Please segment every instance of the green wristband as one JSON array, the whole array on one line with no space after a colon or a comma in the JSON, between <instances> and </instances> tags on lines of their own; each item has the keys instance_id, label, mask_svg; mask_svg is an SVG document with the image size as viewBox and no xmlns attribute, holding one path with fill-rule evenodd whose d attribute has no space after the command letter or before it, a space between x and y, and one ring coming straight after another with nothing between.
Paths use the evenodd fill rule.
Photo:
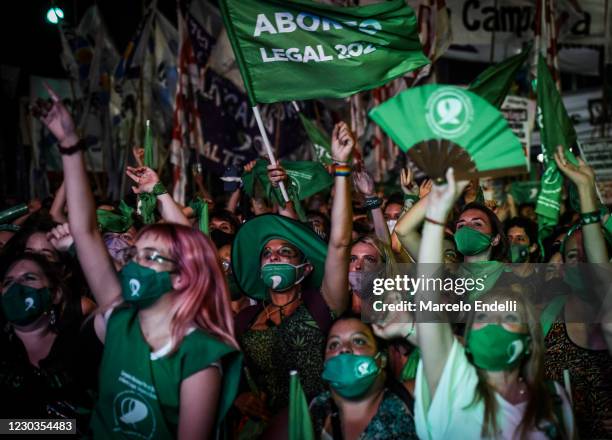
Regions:
<instances>
[{"instance_id":1,"label":"green wristband","mask_svg":"<svg viewBox=\"0 0 612 440\"><path fill-rule=\"evenodd\" d=\"M165 187L161 181L158 181L153 188L151 192L155 197L165 194L169 193L168 192Z\"/></svg>"},{"instance_id":2,"label":"green wristband","mask_svg":"<svg viewBox=\"0 0 612 440\"><path fill-rule=\"evenodd\" d=\"M588 213L584 213L580 214L581 220L582 225L587 225L596 223L600 222L601 214L599 210L597 211L590 212Z\"/></svg>"}]
</instances>

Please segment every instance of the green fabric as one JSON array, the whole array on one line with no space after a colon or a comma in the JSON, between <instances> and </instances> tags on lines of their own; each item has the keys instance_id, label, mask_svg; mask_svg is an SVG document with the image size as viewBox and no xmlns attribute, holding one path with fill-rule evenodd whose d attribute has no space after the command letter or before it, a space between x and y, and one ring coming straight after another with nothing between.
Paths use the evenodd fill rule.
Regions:
<instances>
[{"instance_id":1,"label":"green fabric","mask_svg":"<svg viewBox=\"0 0 612 440\"><path fill-rule=\"evenodd\" d=\"M507 330L500 324L490 324L476 330L472 329L468 332L466 344L467 349L472 355L473 361L476 366L487 371L508 371L513 369L518 366L522 359L529 351L529 344L531 339L529 333L518 333Z\"/></svg>"},{"instance_id":2,"label":"green fabric","mask_svg":"<svg viewBox=\"0 0 612 440\"><path fill-rule=\"evenodd\" d=\"M1 304L4 315L7 320L17 325L29 325L38 319L41 315L49 310L52 305L52 298L49 289L46 287L38 289L18 283L13 283L1 297Z\"/></svg>"},{"instance_id":3,"label":"green fabric","mask_svg":"<svg viewBox=\"0 0 612 440\"><path fill-rule=\"evenodd\" d=\"M153 135L150 120L147 120L146 122L144 142L144 166L151 168L153 168L154 164L153 139Z\"/></svg>"},{"instance_id":4,"label":"green fabric","mask_svg":"<svg viewBox=\"0 0 612 440\"><path fill-rule=\"evenodd\" d=\"M123 233L132 227L134 222L132 215L134 211L134 209L130 207L122 200L119 206L118 212L100 209L97 209L96 212L98 227L102 233L106 232Z\"/></svg>"},{"instance_id":5,"label":"green fabric","mask_svg":"<svg viewBox=\"0 0 612 440\"><path fill-rule=\"evenodd\" d=\"M284 291L292 287L303 279L305 265L294 265L287 263L268 263L261 268L262 278L266 286L276 292Z\"/></svg>"},{"instance_id":6,"label":"green fabric","mask_svg":"<svg viewBox=\"0 0 612 440\"><path fill-rule=\"evenodd\" d=\"M484 71L468 86L468 90L480 96L497 108L501 108L505 98L508 93L517 73L525 63L530 52L531 44L519 54L511 57L499 63L489 67Z\"/></svg>"},{"instance_id":7,"label":"green fabric","mask_svg":"<svg viewBox=\"0 0 612 440\"><path fill-rule=\"evenodd\" d=\"M540 321L543 333L543 337L545 338L549 332L551 328L557 317L563 308L567 300L567 295L560 295L562 296L555 297L546 307L542 312L540 316Z\"/></svg>"},{"instance_id":8,"label":"green fabric","mask_svg":"<svg viewBox=\"0 0 612 440\"><path fill-rule=\"evenodd\" d=\"M521 263L529 261L529 246L524 244L510 244L510 261L513 263Z\"/></svg>"},{"instance_id":9,"label":"green fabric","mask_svg":"<svg viewBox=\"0 0 612 440\"><path fill-rule=\"evenodd\" d=\"M459 268L458 273L458 277L474 280L475 286L473 290L469 292L469 297L470 301L476 300L493 288L499 278L505 270L505 266L503 263L496 261L481 261L483 262L463 263ZM484 287L481 291L478 288L478 279Z\"/></svg>"},{"instance_id":10,"label":"green fabric","mask_svg":"<svg viewBox=\"0 0 612 440\"><path fill-rule=\"evenodd\" d=\"M485 234L469 226L464 226L457 230L454 235L454 240L458 251L465 256L473 256L481 253L491 246L491 234Z\"/></svg>"},{"instance_id":11,"label":"green fabric","mask_svg":"<svg viewBox=\"0 0 612 440\"><path fill-rule=\"evenodd\" d=\"M7 209L0 212L0 224L5 224L28 213L29 210L27 205L24 203L12 207Z\"/></svg>"},{"instance_id":12,"label":"green fabric","mask_svg":"<svg viewBox=\"0 0 612 440\"><path fill-rule=\"evenodd\" d=\"M417 347L415 347L410 354L403 368L401 374L401 378L400 376L402 382L411 380L415 380L419 362L421 358L420 353L420 349Z\"/></svg>"},{"instance_id":13,"label":"green fabric","mask_svg":"<svg viewBox=\"0 0 612 440\"><path fill-rule=\"evenodd\" d=\"M364 395L372 387L381 371L376 361L379 355L374 356L358 355L351 353L342 353L326 360L324 366L322 377L325 381L329 383L330 387L341 396L348 399L353 399Z\"/></svg>"},{"instance_id":14,"label":"green fabric","mask_svg":"<svg viewBox=\"0 0 612 440\"><path fill-rule=\"evenodd\" d=\"M609 215L608 219L606 221L603 226L602 231L603 229L604 236L610 246L612 246L612 215Z\"/></svg>"},{"instance_id":15,"label":"green fabric","mask_svg":"<svg viewBox=\"0 0 612 440\"><path fill-rule=\"evenodd\" d=\"M380 86L397 77L426 65L429 61L422 51L414 11L401 0L393 0L363 7L342 7L317 3L307 0L221 0L219 3L228 34L251 104L319 98L340 98Z\"/></svg>"},{"instance_id":16,"label":"green fabric","mask_svg":"<svg viewBox=\"0 0 612 440\"><path fill-rule=\"evenodd\" d=\"M200 198L201 197L197 197L189 203L189 207L193 210L194 215L198 220L198 224L200 231L206 235L209 235L209 214L208 203Z\"/></svg>"},{"instance_id":17,"label":"green fabric","mask_svg":"<svg viewBox=\"0 0 612 440\"><path fill-rule=\"evenodd\" d=\"M217 406L217 427L222 422L237 393L241 368L241 354L233 348L223 343L199 329L195 329L186 335L174 354L154 356L141 331L137 313L133 308L122 308L113 312L107 324L104 354L100 369L100 395L91 422L94 438L115 439L121 437L167 439L177 437L180 403L180 387L183 380L217 362L222 361L223 382Z\"/></svg>"},{"instance_id":18,"label":"green fabric","mask_svg":"<svg viewBox=\"0 0 612 440\"><path fill-rule=\"evenodd\" d=\"M447 139L464 149L470 156L479 172L518 167L526 167L526 159L520 142L510 129L501 112L482 98L473 93L453 86L437 85L427 85L406 90L371 110L369 115L394 141L403 151L407 151L417 144L434 139Z\"/></svg>"},{"instance_id":19,"label":"green fabric","mask_svg":"<svg viewBox=\"0 0 612 440\"><path fill-rule=\"evenodd\" d=\"M289 411L289 440L315 440L313 427L306 398L300 382L298 373L294 371L290 375L290 388Z\"/></svg>"},{"instance_id":20,"label":"green fabric","mask_svg":"<svg viewBox=\"0 0 612 440\"><path fill-rule=\"evenodd\" d=\"M119 278L122 290L122 296L124 300L137 308L146 308L152 305L163 295L173 290L169 272L159 272L139 264L134 261L130 261L119 273Z\"/></svg>"},{"instance_id":21,"label":"green fabric","mask_svg":"<svg viewBox=\"0 0 612 440\"><path fill-rule=\"evenodd\" d=\"M333 164L331 153L331 147L330 136L321 129L317 124L306 117L302 113L298 113L306 133L313 145L313 150L317 160L324 165L329 165Z\"/></svg>"},{"instance_id":22,"label":"green fabric","mask_svg":"<svg viewBox=\"0 0 612 440\"><path fill-rule=\"evenodd\" d=\"M558 221L560 210L561 195L563 183L563 177L554 160L554 154L558 145L563 145L566 156L571 163L577 164L576 159L569 149L576 143L577 136L570 118L567 113L562 100L543 57L539 54L537 72L537 118L540 130L542 152L544 159L545 170L541 182L541 189L537 200L536 211L538 218L538 233L540 241L546 238L552 232Z\"/></svg>"},{"instance_id":23,"label":"green fabric","mask_svg":"<svg viewBox=\"0 0 612 440\"><path fill-rule=\"evenodd\" d=\"M306 259L314 268L310 275L306 277L302 283L303 287L319 290L323 280L327 250L327 244L318 237L314 231L307 226L297 221L283 216L271 214L264 214L256 217L243 224L236 235L232 248L232 270L238 284L248 297L258 300L268 299L268 290L263 281L261 275L260 255L266 244L273 239L283 239L294 245L305 255Z\"/></svg>"},{"instance_id":24,"label":"green fabric","mask_svg":"<svg viewBox=\"0 0 612 440\"><path fill-rule=\"evenodd\" d=\"M510 193L517 205L517 207L525 203L530 203L535 204L536 202L540 187L540 181L518 181L516 182L512 182L510 186Z\"/></svg>"},{"instance_id":25,"label":"green fabric","mask_svg":"<svg viewBox=\"0 0 612 440\"><path fill-rule=\"evenodd\" d=\"M287 187L288 194L301 221L306 221L306 216L300 201L305 199L329 187L333 184L333 179L328 173L321 163L309 161L280 161L280 165L285 169L289 179L289 183ZM243 187L246 194L253 197L257 183L263 188L264 196L269 200L281 206L286 205L278 187L273 187L268 177L267 167L269 163L266 160L259 159L252 171L244 174L242 178L243 182Z\"/></svg>"},{"instance_id":26,"label":"green fabric","mask_svg":"<svg viewBox=\"0 0 612 440\"><path fill-rule=\"evenodd\" d=\"M142 220L146 225L152 224L156 222L155 213L157 206L157 200L156 196L150 193L140 193L138 195L139 209Z\"/></svg>"}]
</instances>

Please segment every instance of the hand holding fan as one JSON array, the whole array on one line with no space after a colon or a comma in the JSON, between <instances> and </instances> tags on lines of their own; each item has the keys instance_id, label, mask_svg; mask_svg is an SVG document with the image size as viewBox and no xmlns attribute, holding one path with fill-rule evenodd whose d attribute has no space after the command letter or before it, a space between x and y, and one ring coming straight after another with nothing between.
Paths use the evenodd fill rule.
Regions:
<instances>
[{"instance_id":1,"label":"hand holding fan","mask_svg":"<svg viewBox=\"0 0 612 440\"><path fill-rule=\"evenodd\" d=\"M447 169L452 166L458 180L484 176L498 176L526 172L527 161L519 140L512 132L502 114L488 102L473 93L454 86L438 85L427 85L406 90L371 110L369 115L393 140L403 151L407 152L419 168L434 179L443 180Z\"/></svg>"}]
</instances>

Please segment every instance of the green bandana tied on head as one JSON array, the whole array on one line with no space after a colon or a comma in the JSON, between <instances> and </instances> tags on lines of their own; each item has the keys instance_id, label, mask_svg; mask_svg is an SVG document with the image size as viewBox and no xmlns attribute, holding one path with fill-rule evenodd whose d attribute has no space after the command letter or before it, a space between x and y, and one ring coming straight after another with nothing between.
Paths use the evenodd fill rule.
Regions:
<instances>
[{"instance_id":1,"label":"green bandana tied on head","mask_svg":"<svg viewBox=\"0 0 612 440\"><path fill-rule=\"evenodd\" d=\"M119 213L113 211L98 209L96 211L98 227L102 233L106 232L123 233L132 227L134 222L132 216L134 210L130 207L122 200L119 206Z\"/></svg>"},{"instance_id":2,"label":"green bandana tied on head","mask_svg":"<svg viewBox=\"0 0 612 440\"><path fill-rule=\"evenodd\" d=\"M472 354L474 364L479 368L489 371L506 371L514 369L519 364L523 357L529 354L529 345L531 338L528 333L517 333L506 330L503 326L496 324L489 324L477 330L470 330L467 336L467 351Z\"/></svg>"}]
</instances>

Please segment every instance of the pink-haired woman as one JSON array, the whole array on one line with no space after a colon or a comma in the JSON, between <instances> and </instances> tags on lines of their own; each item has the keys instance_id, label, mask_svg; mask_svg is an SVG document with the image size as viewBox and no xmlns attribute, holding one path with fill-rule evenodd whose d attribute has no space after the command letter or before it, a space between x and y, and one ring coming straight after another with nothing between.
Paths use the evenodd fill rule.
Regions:
<instances>
[{"instance_id":1,"label":"pink-haired woman","mask_svg":"<svg viewBox=\"0 0 612 440\"><path fill-rule=\"evenodd\" d=\"M219 266L213 245L207 237L189 227L168 223L148 226L141 231L127 255L129 262L120 272L116 272L96 225L95 207L84 164L81 145L70 116L54 92L49 90L53 102L38 106L43 121L58 140L62 156L67 196L70 230L75 242L79 260L98 305L103 312L97 315L94 323L97 335L106 344L100 372L100 395L91 423L94 438L166 438L193 439L211 438L218 429L237 391L241 359L233 331L233 321L226 282ZM179 215L180 210L169 195L156 184L153 193L162 212ZM139 192L149 190L145 176L136 176Z\"/></svg>"}]
</instances>

